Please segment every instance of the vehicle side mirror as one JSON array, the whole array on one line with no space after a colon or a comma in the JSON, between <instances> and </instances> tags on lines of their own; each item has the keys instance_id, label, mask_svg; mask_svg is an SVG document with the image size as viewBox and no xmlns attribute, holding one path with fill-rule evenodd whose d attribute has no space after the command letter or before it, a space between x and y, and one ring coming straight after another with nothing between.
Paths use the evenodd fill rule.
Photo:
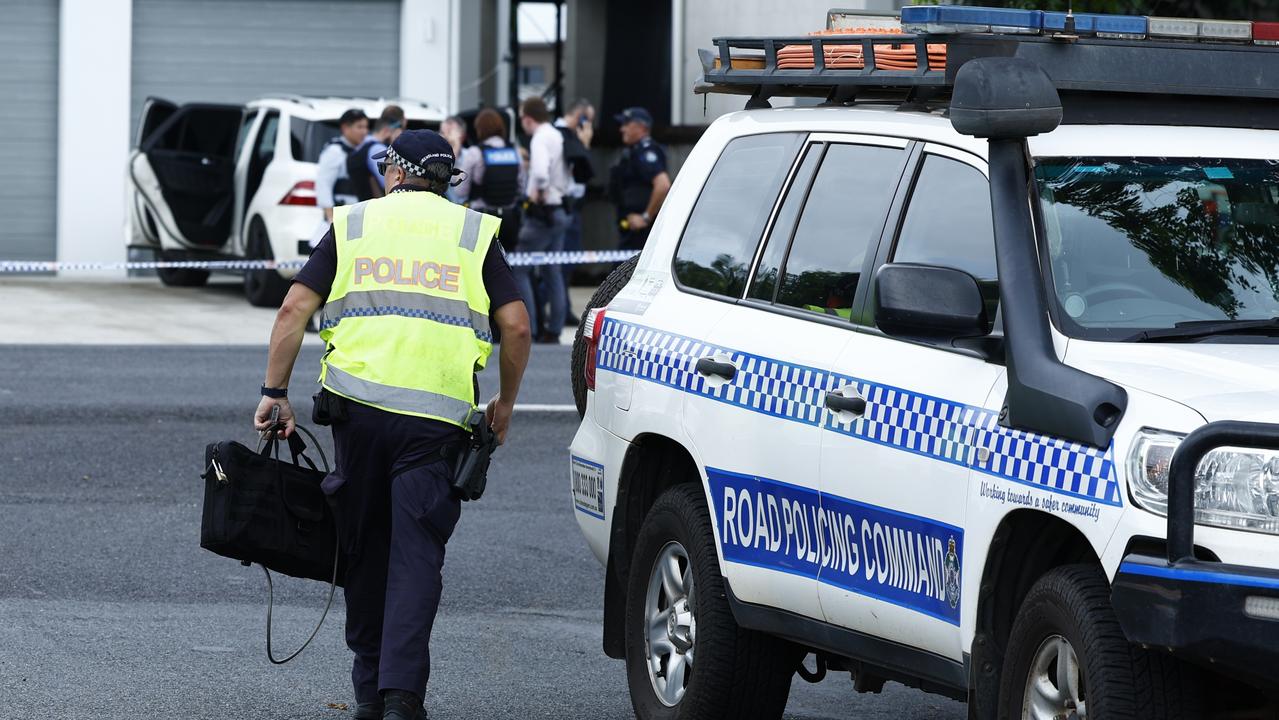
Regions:
<instances>
[{"instance_id":1,"label":"vehicle side mirror","mask_svg":"<svg viewBox=\"0 0 1279 720\"><path fill-rule=\"evenodd\" d=\"M885 264L875 275L875 301L874 314L876 325L888 335L908 339L938 341L985 335L989 330L986 307L976 279L965 272L950 268L909 264Z\"/></svg>"},{"instance_id":2,"label":"vehicle side mirror","mask_svg":"<svg viewBox=\"0 0 1279 720\"><path fill-rule=\"evenodd\" d=\"M956 76L950 108L950 116L953 128L962 134L995 140L1020 139L1050 132L1061 123L1063 112L1060 97L1052 80L1039 65L1023 58L1009 57L988 57L969 61L960 68Z\"/></svg>"}]
</instances>

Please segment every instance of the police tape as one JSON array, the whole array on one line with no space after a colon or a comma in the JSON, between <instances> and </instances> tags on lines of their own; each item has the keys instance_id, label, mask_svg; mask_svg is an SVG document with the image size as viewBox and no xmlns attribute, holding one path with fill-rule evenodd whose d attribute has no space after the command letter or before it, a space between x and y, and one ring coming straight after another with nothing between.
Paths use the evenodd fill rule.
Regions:
<instances>
[{"instance_id":1,"label":"police tape","mask_svg":"<svg viewBox=\"0 0 1279 720\"><path fill-rule=\"evenodd\" d=\"M0 274L33 274L57 272L124 270L187 269L215 271L274 270L299 269L305 264L306 259L293 260L188 260L154 261L80 262L54 261L0 261ZM606 250L602 251L520 252L505 253L509 265L518 267L551 265L568 265L624 262L639 253L633 250Z\"/></svg>"}]
</instances>

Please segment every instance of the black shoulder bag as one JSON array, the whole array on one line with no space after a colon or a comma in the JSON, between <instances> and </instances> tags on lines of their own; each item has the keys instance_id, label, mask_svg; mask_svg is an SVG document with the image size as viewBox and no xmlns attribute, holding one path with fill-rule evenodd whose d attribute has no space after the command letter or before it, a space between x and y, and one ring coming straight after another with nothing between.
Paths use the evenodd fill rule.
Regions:
<instances>
[{"instance_id":1,"label":"black shoulder bag","mask_svg":"<svg viewBox=\"0 0 1279 720\"><path fill-rule=\"evenodd\" d=\"M279 458L280 441L272 431L256 452L235 441L214 442L206 447L204 479L205 484L200 547L248 565L258 563L265 571L268 585L267 652L270 662L280 665L298 656L313 641L330 610L336 587L342 584L344 570L338 545L338 533L332 510L320 486L329 471L328 460L314 435L300 425L287 440L292 462ZM271 616L274 603L270 570L295 577L330 582L328 601L319 623L302 647L281 661L273 655L271 639ZM307 446L298 433L305 433L319 454L325 469L319 469L306 453Z\"/></svg>"}]
</instances>

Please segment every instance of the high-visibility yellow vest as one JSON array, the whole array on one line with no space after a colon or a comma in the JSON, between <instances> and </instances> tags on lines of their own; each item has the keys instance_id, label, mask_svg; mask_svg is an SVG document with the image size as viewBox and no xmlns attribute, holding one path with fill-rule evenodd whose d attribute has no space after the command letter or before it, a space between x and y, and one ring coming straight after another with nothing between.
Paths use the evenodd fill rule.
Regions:
<instances>
[{"instance_id":1,"label":"high-visibility yellow vest","mask_svg":"<svg viewBox=\"0 0 1279 720\"><path fill-rule=\"evenodd\" d=\"M392 412L429 418L465 427L475 407L473 374L484 366L492 350L488 296L483 283L483 262L500 223L499 218L460 207L431 192L405 192L334 209L334 232L337 249L337 273L321 317L321 336L327 343L320 380L329 391L358 402Z\"/></svg>"}]
</instances>

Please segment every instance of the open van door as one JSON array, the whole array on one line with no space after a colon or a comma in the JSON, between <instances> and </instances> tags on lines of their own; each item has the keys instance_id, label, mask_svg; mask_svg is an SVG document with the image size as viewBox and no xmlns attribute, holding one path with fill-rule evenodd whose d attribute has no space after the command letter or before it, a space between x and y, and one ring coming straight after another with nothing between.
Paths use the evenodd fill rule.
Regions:
<instances>
[{"instance_id":1,"label":"open van door","mask_svg":"<svg viewBox=\"0 0 1279 720\"><path fill-rule=\"evenodd\" d=\"M126 242L129 248L158 248L160 243L159 232L153 213L147 212L145 199L132 181L127 188L128 226L126 230ZM130 167L134 161L134 156L147 137L177 111L177 105L163 98L147 97L135 133L130 161Z\"/></svg>"},{"instance_id":2,"label":"open van door","mask_svg":"<svg viewBox=\"0 0 1279 720\"><path fill-rule=\"evenodd\" d=\"M164 100L149 98L139 123L138 144L130 160L129 173L135 208L135 236L141 234L163 251L199 250L218 251L230 240L235 205L234 176L237 140L244 108L232 105L190 104L179 107Z\"/></svg>"}]
</instances>

